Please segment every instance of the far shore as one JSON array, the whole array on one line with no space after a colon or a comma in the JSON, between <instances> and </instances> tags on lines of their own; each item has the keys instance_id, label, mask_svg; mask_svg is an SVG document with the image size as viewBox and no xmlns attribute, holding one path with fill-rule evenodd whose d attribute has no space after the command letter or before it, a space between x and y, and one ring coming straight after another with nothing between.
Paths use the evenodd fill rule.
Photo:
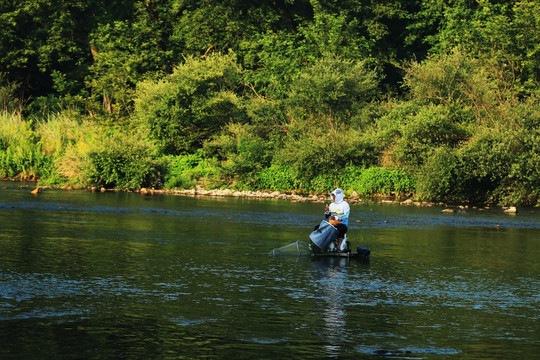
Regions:
<instances>
[{"instance_id":1,"label":"far shore","mask_svg":"<svg viewBox=\"0 0 540 360\"><path fill-rule=\"evenodd\" d=\"M200 197L229 197L240 198L284 200L296 202L307 202L324 203L329 201L329 194L301 194L294 192L287 193L276 191L250 191L248 190L240 191L228 189L216 189L208 190L198 186L194 189L155 189L143 188L139 190L131 191L100 188L94 187L86 189L76 189L94 192L137 192L144 196L161 195L174 195ZM422 201L416 201L410 198L386 195L361 196L355 192L345 197L346 201L351 204L378 205L396 205L422 207L433 207L435 206L443 208L442 212L447 213L456 213L463 212L469 209L488 210L492 208L500 208L491 206L453 205ZM68 186L54 187L34 185L34 182L20 182L19 188L25 188L32 189L34 194L47 189L75 190L75 188ZM501 207L505 212L512 213L517 213L516 207ZM17 181L7 180L0 180L6 182L17 183Z\"/></svg>"},{"instance_id":2,"label":"far shore","mask_svg":"<svg viewBox=\"0 0 540 360\"><path fill-rule=\"evenodd\" d=\"M300 202L311 202L322 203L330 201L329 194L299 194L294 192L286 193L275 191L238 191L227 189L219 189L207 190L202 188L192 189L156 190L143 188L139 192L144 195L149 194L167 194L191 196L226 197L248 198L269 199L273 199ZM426 202L416 202L410 199L394 200L394 196L379 195L370 197L362 197L355 192L345 197L346 201L352 204L369 204L373 203L390 204L400 204L422 206L433 206L437 204Z\"/></svg>"},{"instance_id":3,"label":"far shore","mask_svg":"<svg viewBox=\"0 0 540 360\"><path fill-rule=\"evenodd\" d=\"M141 195L167 194L189 196L224 197L250 198L261 199L271 199L284 200L296 202L307 202L324 203L330 201L329 194L310 194L284 193L277 191L270 192L260 191L235 191L228 189L221 189L207 190L202 188L192 189L158 190L144 188L140 190ZM492 209L488 206L450 205L442 203L438 203L422 201L416 201L410 198L401 198L391 195L378 195L362 197L353 191L353 193L345 196L345 200L351 204L376 205L395 205L425 207L433 207L437 206L443 208L442 212L447 213L457 213L464 212L468 209L476 209L483 210ZM100 191L109 191L102 188ZM502 207L503 210L507 210L507 207ZM90 189L93 191L99 191L96 189Z\"/></svg>"}]
</instances>

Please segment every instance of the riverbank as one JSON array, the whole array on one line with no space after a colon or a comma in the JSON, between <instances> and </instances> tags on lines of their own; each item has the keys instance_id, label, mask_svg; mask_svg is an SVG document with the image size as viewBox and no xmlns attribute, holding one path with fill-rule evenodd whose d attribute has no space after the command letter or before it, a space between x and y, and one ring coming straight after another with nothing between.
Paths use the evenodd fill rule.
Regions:
<instances>
[{"instance_id":1,"label":"riverbank","mask_svg":"<svg viewBox=\"0 0 540 360\"><path fill-rule=\"evenodd\" d=\"M200 188L192 189L158 190L144 188L139 191L143 195L166 194L188 196L223 197L251 198L260 199L269 199L284 200L298 202L309 202L324 203L329 201L329 195L319 194L308 194L306 195L291 193L255 191L235 191L228 189L222 189L208 190ZM422 201L416 201L410 198L398 198L382 195L375 195L371 197L362 197L353 190L353 193L345 197L346 201L351 204L371 205L375 204L380 205L393 205L423 207L431 207L438 206L442 208L444 213L457 213L464 212L469 209L488 210L499 207L485 206L453 205ZM517 207L500 207L501 209L508 213L517 213ZM97 191L95 188L91 191ZM104 189L100 191L108 191Z\"/></svg>"},{"instance_id":2,"label":"riverbank","mask_svg":"<svg viewBox=\"0 0 540 360\"><path fill-rule=\"evenodd\" d=\"M31 182L24 182L14 187L29 189L27 191L37 194L45 190L83 190L91 192L132 192L139 193L144 196L163 195L200 197L228 197L241 198L282 200L296 202L307 202L324 203L329 201L329 194L309 194L287 193L276 191L250 191L248 190L240 191L228 189L216 189L208 190L198 186L194 189L152 189L144 188L134 191L100 188L94 187L86 189L77 189L70 186L55 187L47 186L42 187ZM370 205L393 205L423 207L440 207L444 213L457 213L464 212L469 209L487 210L494 209L501 209L507 213L514 214L518 212L517 207L494 206L486 205L482 206L451 204L417 201L410 198L402 198L384 195L362 196L353 191L351 194L345 197L346 201L351 204ZM17 184L17 181L4 180L0 180L0 182ZM2 184L0 190L9 187Z\"/></svg>"},{"instance_id":3,"label":"riverbank","mask_svg":"<svg viewBox=\"0 0 540 360\"><path fill-rule=\"evenodd\" d=\"M110 189L93 187L86 189L81 189L70 186L53 187L51 186L40 186L39 183L29 182L19 182L5 179L0 182L16 184L15 187L29 189L29 191L38 189L38 192L49 189L70 190L84 190L92 192L138 192L142 195L171 195L194 196L217 197L227 197L283 200L299 202L318 202L323 203L329 201L329 194L301 194L293 192L287 193L276 191L252 191L246 190L242 191L227 189L216 189L208 190L198 186L193 189L154 189L144 188L134 191L129 191L117 189ZM436 205L445 206L442 204L437 204L430 202L421 202L406 198L398 198L386 195L361 196L357 193L353 191L350 195L346 196L346 200L352 204L369 204L378 203L384 205L398 205L421 206L429 207ZM1 188L7 188L4 184Z\"/></svg>"},{"instance_id":4,"label":"riverbank","mask_svg":"<svg viewBox=\"0 0 540 360\"><path fill-rule=\"evenodd\" d=\"M207 190L202 188L192 189L156 190L143 188L139 192L144 195L151 194L166 194L192 196L227 197L248 198L269 199L284 200L300 202L329 202L329 194L308 194L286 193L275 191L271 192L259 191L238 191L227 189L221 189ZM410 199L402 201L395 200L391 200L386 196L375 196L372 198L363 198L355 192L345 198L350 203L366 203L380 202L386 204L397 204L404 203L408 205L427 206L433 206L433 203L421 202L414 202Z\"/></svg>"},{"instance_id":5,"label":"riverbank","mask_svg":"<svg viewBox=\"0 0 540 360\"><path fill-rule=\"evenodd\" d=\"M320 194L303 195L282 193L277 191L273 192L253 191L233 191L228 189L222 190L188 189L180 190L149 190L144 188L140 190L141 195L166 194L189 196L226 197L284 200L298 202L309 202L324 203L329 201L329 196ZM481 210L501 209L508 214L516 214L518 211L516 206L504 207L457 205L450 205L442 203L437 203L421 201L415 201L411 198L401 199L391 199L389 196L379 195L367 198L367 197L362 198L354 191L350 196L346 196L345 199L349 204L374 205L393 205L423 207L431 207L438 206L442 208L441 212L450 214L453 213L463 213L470 209L483 211Z\"/></svg>"},{"instance_id":6,"label":"riverbank","mask_svg":"<svg viewBox=\"0 0 540 360\"><path fill-rule=\"evenodd\" d=\"M164 190L155 190L141 189L141 194L170 194L190 196L228 197L251 198L284 200L300 202L318 202L323 203L329 201L329 195L319 194L307 194L285 193L276 191L272 192L256 191L235 191L228 189L207 190L203 189ZM351 204L366 204L379 203L385 205L402 205L425 206L433 206L437 204L429 202L423 202L413 201L412 199L392 200L387 196L379 195L371 197L362 197L355 192L344 198Z\"/></svg>"}]
</instances>

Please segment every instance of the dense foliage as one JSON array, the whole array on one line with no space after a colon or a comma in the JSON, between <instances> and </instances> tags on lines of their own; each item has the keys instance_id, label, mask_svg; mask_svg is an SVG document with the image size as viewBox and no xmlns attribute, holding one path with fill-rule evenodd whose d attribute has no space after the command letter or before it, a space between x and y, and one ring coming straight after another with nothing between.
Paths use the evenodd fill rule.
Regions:
<instances>
[{"instance_id":1,"label":"dense foliage","mask_svg":"<svg viewBox=\"0 0 540 360\"><path fill-rule=\"evenodd\" d=\"M188 188L196 186L305 192L329 192L335 185L364 196L383 194L403 195L429 201L537 205L540 197L540 3L531 0L511 1L480 0L348 1L310 0L244 1L144 0L99 1L20 0L0 2L0 178L37 179L48 185L132 189L144 187Z\"/></svg>"}]
</instances>

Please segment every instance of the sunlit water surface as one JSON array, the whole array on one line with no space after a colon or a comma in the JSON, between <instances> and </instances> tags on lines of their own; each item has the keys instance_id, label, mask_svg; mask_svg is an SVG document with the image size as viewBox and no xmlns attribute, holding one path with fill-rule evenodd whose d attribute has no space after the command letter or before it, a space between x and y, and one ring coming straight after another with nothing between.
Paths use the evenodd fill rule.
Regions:
<instances>
[{"instance_id":1,"label":"sunlit water surface","mask_svg":"<svg viewBox=\"0 0 540 360\"><path fill-rule=\"evenodd\" d=\"M267 254L274 248L308 238L309 232L320 220L324 204L228 198L196 198L190 197L46 190L37 196L13 183L0 183L0 334L0 359L126 359L233 358L238 359L313 358L366 359L395 358L423 359L537 359L540 342L540 209L523 209L516 215L503 214L502 210L473 210L452 214L441 214L441 209L398 206L352 205L349 237L354 246L365 246L373 252L369 262L303 257L274 257Z\"/></svg>"}]
</instances>

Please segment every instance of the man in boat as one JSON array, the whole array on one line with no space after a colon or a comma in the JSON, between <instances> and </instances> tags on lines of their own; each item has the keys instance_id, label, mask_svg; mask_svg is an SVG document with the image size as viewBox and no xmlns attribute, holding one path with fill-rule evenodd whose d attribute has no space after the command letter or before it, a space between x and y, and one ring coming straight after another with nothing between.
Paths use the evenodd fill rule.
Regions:
<instances>
[{"instance_id":1,"label":"man in boat","mask_svg":"<svg viewBox=\"0 0 540 360\"><path fill-rule=\"evenodd\" d=\"M310 236L310 250L316 253L328 250L329 248L332 252L336 250L340 252L350 252L347 240L345 242L348 225L348 219L350 211L349 205L343 198L344 195L342 189L335 189L331 194L333 202L325 207L325 219L318 225L314 229ZM337 243L335 248L332 245L333 243Z\"/></svg>"},{"instance_id":2,"label":"man in boat","mask_svg":"<svg viewBox=\"0 0 540 360\"><path fill-rule=\"evenodd\" d=\"M329 221L331 225L335 226L338 231L337 240L337 248L341 251L341 246L348 229L348 220L350 212L350 207L348 203L344 200L344 194L340 187L331 192L331 196L333 200L333 202L325 207L325 218Z\"/></svg>"}]
</instances>

